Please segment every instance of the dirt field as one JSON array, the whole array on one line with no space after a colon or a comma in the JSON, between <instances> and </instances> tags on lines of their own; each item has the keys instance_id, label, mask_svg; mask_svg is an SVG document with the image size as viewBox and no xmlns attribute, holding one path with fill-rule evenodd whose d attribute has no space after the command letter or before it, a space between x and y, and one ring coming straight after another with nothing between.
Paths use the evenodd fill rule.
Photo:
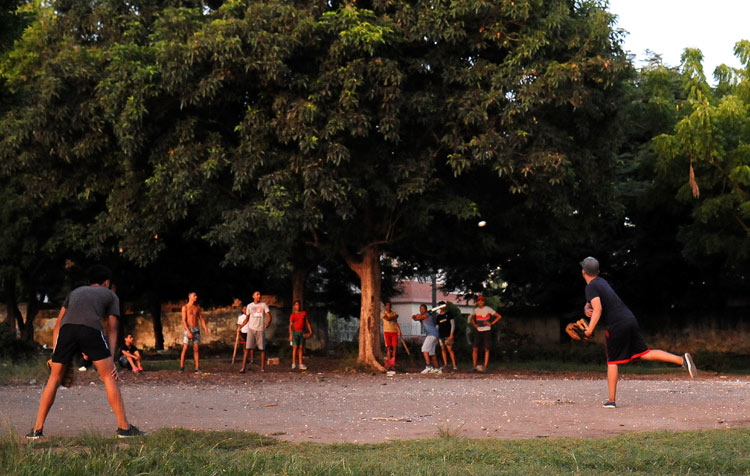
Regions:
<instances>
[{"instance_id":1,"label":"dirt field","mask_svg":"<svg viewBox=\"0 0 750 476\"><path fill-rule=\"evenodd\" d=\"M606 396L605 374L540 376L509 373L476 374L450 371L440 376L400 373L393 376L327 371L317 373L313 359L307 372L293 372L285 367L272 367L262 375L254 365L249 372L240 376L227 365L218 365L201 375L171 371L146 372L138 376L125 372L120 383L130 421L148 432L165 427L220 430L246 430L290 441L371 443L389 440L434 437L447 434L478 438L596 437L631 432L750 427L750 377L704 375L693 381L681 374L624 378L618 387L618 409L612 410L600 407ZM70 435L93 431L105 435L113 434L116 425L102 385L91 371L80 375L72 389L61 389L44 429L47 436ZM42 388L41 382L28 385L0 387L0 431L25 434L33 424Z\"/></svg>"}]
</instances>

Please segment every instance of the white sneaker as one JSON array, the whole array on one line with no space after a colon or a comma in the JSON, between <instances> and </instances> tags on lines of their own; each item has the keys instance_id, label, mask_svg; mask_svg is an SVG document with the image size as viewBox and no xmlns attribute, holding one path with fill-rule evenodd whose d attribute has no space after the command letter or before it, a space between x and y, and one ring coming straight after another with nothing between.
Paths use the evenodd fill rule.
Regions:
<instances>
[{"instance_id":1,"label":"white sneaker","mask_svg":"<svg viewBox=\"0 0 750 476\"><path fill-rule=\"evenodd\" d=\"M297 367L296 363L292 363L291 366L292 369L296 369Z\"/></svg>"},{"instance_id":2,"label":"white sneaker","mask_svg":"<svg viewBox=\"0 0 750 476\"><path fill-rule=\"evenodd\" d=\"M432 373L434 370L435 369L431 366L427 366L422 372L421 370L421 374L425 374Z\"/></svg>"},{"instance_id":3,"label":"white sneaker","mask_svg":"<svg viewBox=\"0 0 750 476\"><path fill-rule=\"evenodd\" d=\"M299 369L302 370L307 370L307 366L303 364L299 364Z\"/></svg>"},{"instance_id":4,"label":"white sneaker","mask_svg":"<svg viewBox=\"0 0 750 476\"><path fill-rule=\"evenodd\" d=\"M84 366L82 366L78 368L78 371L81 372L86 372L87 370L88 369Z\"/></svg>"},{"instance_id":5,"label":"white sneaker","mask_svg":"<svg viewBox=\"0 0 750 476\"><path fill-rule=\"evenodd\" d=\"M442 370L442 368L437 368L439 369L434 369L434 372L433 373L440 375L443 373Z\"/></svg>"}]
</instances>

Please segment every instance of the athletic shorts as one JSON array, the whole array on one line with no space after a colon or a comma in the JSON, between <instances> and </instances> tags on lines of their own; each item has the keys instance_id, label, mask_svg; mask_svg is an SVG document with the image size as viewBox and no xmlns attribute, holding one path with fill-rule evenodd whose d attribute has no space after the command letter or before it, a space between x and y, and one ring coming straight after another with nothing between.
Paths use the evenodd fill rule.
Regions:
<instances>
[{"instance_id":1,"label":"athletic shorts","mask_svg":"<svg viewBox=\"0 0 750 476\"><path fill-rule=\"evenodd\" d=\"M434 336L426 336L421 349L422 352L426 352L431 356L435 355L435 351L438 338Z\"/></svg>"},{"instance_id":2,"label":"athletic shorts","mask_svg":"<svg viewBox=\"0 0 750 476\"><path fill-rule=\"evenodd\" d=\"M293 331L292 336L292 345L295 346L304 346L305 342L304 332L300 331Z\"/></svg>"},{"instance_id":3,"label":"athletic shorts","mask_svg":"<svg viewBox=\"0 0 750 476\"><path fill-rule=\"evenodd\" d=\"M87 355L90 361L94 362L112 357L112 355L105 338L101 331L85 325L69 324L65 324L60 328L56 345L52 358L52 362L63 364L70 364L73 360L73 358L83 353Z\"/></svg>"},{"instance_id":4,"label":"athletic shorts","mask_svg":"<svg viewBox=\"0 0 750 476\"><path fill-rule=\"evenodd\" d=\"M624 364L638 359L650 351L646 345L636 321L631 323L605 332L605 347L608 364Z\"/></svg>"},{"instance_id":5,"label":"athletic shorts","mask_svg":"<svg viewBox=\"0 0 750 476\"><path fill-rule=\"evenodd\" d=\"M190 331L193 335L193 339L189 339L187 331L188 330L184 331L183 340L183 345L187 345L191 343L195 345L200 344L201 337L200 332L200 328L198 327L192 328L191 326Z\"/></svg>"},{"instance_id":6,"label":"athletic shorts","mask_svg":"<svg viewBox=\"0 0 750 476\"><path fill-rule=\"evenodd\" d=\"M391 348L398 347L398 333L396 332L384 332L384 341L385 345L387 348Z\"/></svg>"},{"instance_id":7,"label":"athletic shorts","mask_svg":"<svg viewBox=\"0 0 750 476\"><path fill-rule=\"evenodd\" d=\"M447 345L452 346L452 343L448 344L449 338L450 337L446 337L442 338L439 338L438 342L441 347Z\"/></svg>"},{"instance_id":8,"label":"athletic shorts","mask_svg":"<svg viewBox=\"0 0 750 476\"><path fill-rule=\"evenodd\" d=\"M473 347L476 348L482 348L488 351L491 347L491 331L479 331L474 334Z\"/></svg>"},{"instance_id":9,"label":"athletic shorts","mask_svg":"<svg viewBox=\"0 0 750 476\"><path fill-rule=\"evenodd\" d=\"M246 345L246 349L255 349L264 350L265 346L264 330L254 330L250 329L247 334Z\"/></svg>"}]
</instances>

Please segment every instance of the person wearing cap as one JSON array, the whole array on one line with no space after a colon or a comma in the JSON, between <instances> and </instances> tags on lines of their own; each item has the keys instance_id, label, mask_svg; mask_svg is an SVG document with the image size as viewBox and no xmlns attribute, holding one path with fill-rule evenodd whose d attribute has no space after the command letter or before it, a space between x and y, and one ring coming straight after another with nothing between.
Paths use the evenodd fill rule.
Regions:
<instances>
[{"instance_id":1,"label":"person wearing cap","mask_svg":"<svg viewBox=\"0 0 750 476\"><path fill-rule=\"evenodd\" d=\"M600 323L605 327L605 347L607 362L608 400L602 405L606 408L616 408L616 390L619 373L618 365L638 360L659 361L683 366L688 372L691 378L695 378L697 370L690 354L686 353L682 356L659 350L649 349L645 343L636 319L632 312L618 296L607 281L599 276L599 263L596 258L589 256L580 262L583 279L587 282L585 290L586 304L583 310L590 321L585 334L589 338Z\"/></svg>"},{"instance_id":2,"label":"person wearing cap","mask_svg":"<svg viewBox=\"0 0 750 476\"><path fill-rule=\"evenodd\" d=\"M477 296L477 304L470 317L470 321L477 331L474 337L472 352L473 372L485 372L489 362L490 349L491 343L491 327L499 321L502 317L499 313L489 307L485 306L485 301L482 295ZM480 347L484 347L484 366L477 366L478 356L478 352ZM496 319L492 320L493 316Z\"/></svg>"}]
</instances>

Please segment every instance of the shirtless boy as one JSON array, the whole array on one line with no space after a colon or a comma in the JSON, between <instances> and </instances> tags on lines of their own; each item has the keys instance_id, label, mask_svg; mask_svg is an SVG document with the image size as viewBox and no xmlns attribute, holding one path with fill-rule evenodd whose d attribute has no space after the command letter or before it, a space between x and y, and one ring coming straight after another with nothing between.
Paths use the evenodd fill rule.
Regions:
<instances>
[{"instance_id":1,"label":"shirtless boy","mask_svg":"<svg viewBox=\"0 0 750 476\"><path fill-rule=\"evenodd\" d=\"M194 373L200 373L199 360L199 346L201 338L199 322L203 327L207 336L211 335L210 334L203 316L201 307L196 304L198 298L197 293L191 292L188 297L188 303L182 307L182 318L183 326L185 330L183 338L183 346L180 363L180 370L184 372L184 363L189 344L193 344L193 351L195 366Z\"/></svg>"}]
</instances>

